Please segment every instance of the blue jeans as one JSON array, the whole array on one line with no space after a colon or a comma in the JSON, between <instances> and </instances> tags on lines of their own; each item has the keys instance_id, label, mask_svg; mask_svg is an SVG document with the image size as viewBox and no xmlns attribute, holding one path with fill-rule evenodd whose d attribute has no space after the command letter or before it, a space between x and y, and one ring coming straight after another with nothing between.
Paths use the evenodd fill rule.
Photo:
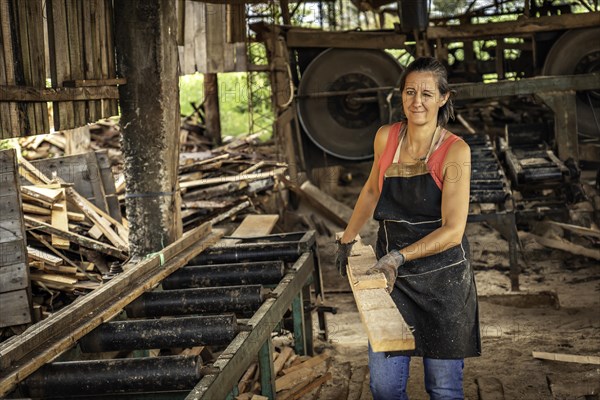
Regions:
<instances>
[{"instance_id":1,"label":"blue jeans","mask_svg":"<svg viewBox=\"0 0 600 400\"><path fill-rule=\"evenodd\" d=\"M411 357L403 356L386 357L385 352L373 352L369 344L370 387L374 400L409 400L406 391ZM423 358L425 381L425 386L431 400L447 400L464 399L463 386L463 369L464 363L463 359L439 359Z\"/></svg>"}]
</instances>

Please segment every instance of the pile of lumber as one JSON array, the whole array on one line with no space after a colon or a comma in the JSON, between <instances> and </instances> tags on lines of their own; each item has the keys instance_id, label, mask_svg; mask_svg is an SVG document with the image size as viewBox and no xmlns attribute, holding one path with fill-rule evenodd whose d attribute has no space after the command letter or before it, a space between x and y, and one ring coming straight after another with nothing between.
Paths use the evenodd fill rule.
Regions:
<instances>
[{"instance_id":1,"label":"pile of lumber","mask_svg":"<svg viewBox=\"0 0 600 400\"><path fill-rule=\"evenodd\" d=\"M297 355L292 347L283 346L273 353L273 371L275 378L276 399L281 400L290 400L299 399L308 394L316 392L326 382L332 378L329 361L331 356L328 350L314 357ZM238 385L239 394L235 399L242 400L250 400L260 393L260 369L258 363L252 363L243 376Z\"/></svg>"},{"instance_id":2,"label":"pile of lumber","mask_svg":"<svg viewBox=\"0 0 600 400\"><path fill-rule=\"evenodd\" d=\"M273 144L260 142L255 134L246 137L235 139L222 146L199 152L180 154L179 180L182 197L182 215L184 227L224 217L231 217L236 213L250 206L260 213L277 213L281 208L277 196L271 196L283 188L281 177L287 170L287 164L279 162Z\"/></svg>"},{"instance_id":3,"label":"pile of lumber","mask_svg":"<svg viewBox=\"0 0 600 400\"><path fill-rule=\"evenodd\" d=\"M77 192L71 185L56 177L51 180L26 160L21 158L19 162L19 172L24 180L20 187L24 220L27 231L27 253L33 290L34 308L34 319L39 319L74 300L79 295L84 294L98 287L102 281L101 275L110 272L108 265L112 263L120 264L128 258L128 230L124 224L116 220Z\"/></svg>"}]
</instances>

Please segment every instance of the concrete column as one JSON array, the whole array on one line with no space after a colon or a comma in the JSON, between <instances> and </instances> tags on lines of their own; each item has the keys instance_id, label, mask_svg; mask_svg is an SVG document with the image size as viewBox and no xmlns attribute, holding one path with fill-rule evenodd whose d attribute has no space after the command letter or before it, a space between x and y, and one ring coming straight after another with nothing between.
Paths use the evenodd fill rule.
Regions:
<instances>
[{"instance_id":1,"label":"concrete column","mask_svg":"<svg viewBox=\"0 0 600 400\"><path fill-rule=\"evenodd\" d=\"M125 173L127 185L126 209L130 227L129 241L132 255L138 257L158 251L180 237L182 232L181 223L180 201L177 184L180 114L179 106L177 30L175 0L114 0L115 22L115 38L119 76L127 79L127 84L119 86L123 152L125 160Z\"/></svg>"}]
</instances>

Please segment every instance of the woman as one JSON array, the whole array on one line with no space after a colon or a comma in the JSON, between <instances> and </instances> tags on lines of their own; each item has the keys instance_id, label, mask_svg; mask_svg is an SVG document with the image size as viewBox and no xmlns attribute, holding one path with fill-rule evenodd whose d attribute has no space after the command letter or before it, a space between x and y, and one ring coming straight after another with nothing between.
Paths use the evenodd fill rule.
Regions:
<instances>
[{"instance_id":1,"label":"woman","mask_svg":"<svg viewBox=\"0 0 600 400\"><path fill-rule=\"evenodd\" d=\"M401 78L402 107L405 118L402 122L381 127L374 140L375 158L371 172L359 196L351 218L338 244L336 263L341 272L345 273L348 255L360 229L372 215L380 224L376 247L377 262L370 272L385 274L391 296L409 326L414 328L416 350L391 353L376 353L369 347L370 386L375 400L407 399L406 389L411 355L423 357L426 389L432 399L459 399L464 398L462 384L463 358L480 355L480 342L476 288L470 263L468 245L464 232L468 215L470 182L470 148L464 141L444 129L453 112L446 70L435 58L419 58L409 65Z\"/></svg>"}]
</instances>

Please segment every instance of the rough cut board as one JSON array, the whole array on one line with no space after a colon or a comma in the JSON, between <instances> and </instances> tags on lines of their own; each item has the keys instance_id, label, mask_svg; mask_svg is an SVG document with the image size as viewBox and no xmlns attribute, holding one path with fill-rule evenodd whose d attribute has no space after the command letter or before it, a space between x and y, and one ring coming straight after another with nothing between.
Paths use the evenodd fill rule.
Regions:
<instances>
[{"instance_id":1,"label":"rough cut board","mask_svg":"<svg viewBox=\"0 0 600 400\"><path fill-rule=\"evenodd\" d=\"M365 272L376 263L376 256L371 246L365 246L359 240L354 246L348 264L348 277L362 322L367 333L372 349L377 352L386 351L410 350L415 348L415 342L410 328L406 323L387 291L385 278L382 274L376 275L366 275Z\"/></svg>"},{"instance_id":2,"label":"rough cut board","mask_svg":"<svg viewBox=\"0 0 600 400\"><path fill-rule=\"evenodd\" d=\"M270 234L278 219L278 215L248 215L237 228L232 235L235 237L247 237L260 236Z\"/></svg>"},{"instance_id":3,"label":"rough cut board","mask_svg":"<svg viewBox=\"0 0 600 400\"><path fill-rule=\"evenodd\" d=\"M218 245L233 245L240 241L240 238L245 238L261 236L270 234L278 219L278 215L267 214L263 215L247 215L242 222L231 235L232 238L226 238L219 241Z\"/></svg>"}]
</instances>

